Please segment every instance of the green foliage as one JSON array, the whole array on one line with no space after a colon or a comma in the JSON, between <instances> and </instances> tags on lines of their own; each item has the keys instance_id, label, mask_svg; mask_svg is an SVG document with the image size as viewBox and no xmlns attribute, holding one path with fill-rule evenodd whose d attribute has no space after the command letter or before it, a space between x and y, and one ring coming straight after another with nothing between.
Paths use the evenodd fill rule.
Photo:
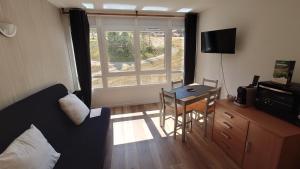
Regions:
<instances>
[{"instance_id":1,"label":"green foliage","mask_svg":"<svg viewBox=\"0 0 300 169\"><path fill-rule=\"evenodd\" d=\"M288 76L288 72L287 71L275 70L273 76L276 78L287 78Z\"/></svg>"},{"instance_id":2,"label":"green foliage","mask_svg":"<svg viewBox=\"0 0 300 169\"><path fill-rule=\"evenodd\" d=\"M133 34L129 32L108 32L106 35L107 43L108 47L107 48L107 52L111 63L112 62L133 62L134 60L134 58L132 53L133 43L132 45L133 39Z\"/></svg>"},{"instance_id":3,"label":"green foliage","mask_svg":"<svg viewBox=\"0 0 300 169\"><path fill-rule=\"evenodd\" d=\"M107 51L108 57L110 62L134 62L133 49L133 33L129 32L106 32L107 47ZM140 53L143 60L147 59L161 55L165 53L164 42L159 37L155 37L147 33L142 35L140 39ZM90 46L91 58L95 61L100 61L99 56L98 41L97 34L91 34L90 39ZM175 37L172 43L172 47L182 49L182 38ZM176 55L179 55L184 51L180 50L176 52ZM177 56L180 57L182 56Z\"/></svg>"},{"instance_id":4,"label":"green foliage","mask_svg":"<svg viewBox=\"0 0 300 169\"><path fill-rule=\"evenodd\" d=\"M141 48L140 52L141 52L142 59L146 59L158 56L164 53L164 47L163 45L156 47L152 44L153 42L157 41L156 39L149 34L143 34L141 37L140 42L141 40Z\"/></svg>"},{"instance_id":5,"label":"green foliage","mask_svg":"<svg viewBox=\"0 0 300 169\"><path fill-rule=\"evenodd\" d=\"M155 48L152 46L148 46L141 49L141 51L142 59L146 59L154 57L160 55L164 53L164 49L163 47L159 47Z\"/></svg>"}]
</instances>

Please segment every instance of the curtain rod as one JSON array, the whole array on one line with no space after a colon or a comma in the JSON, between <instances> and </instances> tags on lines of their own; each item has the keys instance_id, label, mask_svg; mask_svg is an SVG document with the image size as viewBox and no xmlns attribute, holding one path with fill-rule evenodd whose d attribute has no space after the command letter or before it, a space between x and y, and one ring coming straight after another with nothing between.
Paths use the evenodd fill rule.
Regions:
<instances>
[{"instance_id":1,"label":"curtain rod","mask_svg":"<svg viewBox=\"0 0 300 169\"><path fill-rule=\"evenodd\" d=\"M95 12L86 12L88 16L89 15L94 15L111 16L144 16L148 17L146 16L153 17L171 17L175 18L178 17L180 18L185 16L174 15L170 15L154 14L139 14L138 11L135 11L135 13L111 13ZM65 15L69 14L69 11L66 11L63 7L61 10L62 14L67 14Z\"/></svg>"}]
</instances>

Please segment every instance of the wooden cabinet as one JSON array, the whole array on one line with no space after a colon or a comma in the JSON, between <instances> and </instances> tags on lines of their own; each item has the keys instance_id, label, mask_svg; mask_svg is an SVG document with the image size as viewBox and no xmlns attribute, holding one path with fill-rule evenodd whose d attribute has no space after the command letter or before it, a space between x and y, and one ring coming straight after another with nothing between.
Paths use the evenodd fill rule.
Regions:
<instances>
[{"instance_id":1,"label":"wooden cabinet","mask_svg":"<svg viewBox=\"0 0 300 169\"><path fill-rule=\"evenodd\" d=\"M246 169L267 169L276 168L278 159L279 159L280 153L281 148L282 138L279 137L263 129L254 123L251 123L249 127L245 150L245 154L243 168Z\"/></svg>"},{"instance_id":2,"label":"wooden cabinet","mask_svg":"<svg viewBox=\"0 0 300 169\"><path fill-rule=\"evenodd\" d=\"M224 150L237 164L242 165L245 142L247 134L248 125L249 121L241 116L237 113L233 111L225 109L221 107L217 107L216 110L214 123L213 138L218 145L224 149Z\"/></svg>"},{"instance_id":3,"label":"wooden cabinet","mask_svg":"<svg viewBox=\"0 0 300 169\"><path fill-rule=\"evenodd\" d=\"M212 139L240 166L245 169L300 169L300 128L269 115L252 107L248 108L241 108L225 100L222 100L217 103L214 121Z\"/></svg>"}]
</instances>

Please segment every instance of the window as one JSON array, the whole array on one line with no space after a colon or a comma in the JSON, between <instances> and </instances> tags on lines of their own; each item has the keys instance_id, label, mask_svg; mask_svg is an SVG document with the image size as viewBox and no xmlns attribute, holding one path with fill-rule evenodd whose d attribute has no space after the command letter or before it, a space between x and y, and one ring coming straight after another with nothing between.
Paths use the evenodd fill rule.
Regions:
<instances>
[{"instance_id":1,"label":"window","mask_svg":"<svg viewBox=\"0 0 300 169\"><path fill-rule=\"evenodd\" d=\"M165 69L165 33L163 32L141 32L140 35L140 47L141 65L141 69L142 71L151 70L161 70Z\"/></svg>"},{"instance_id":2,"label":"window","mask_svg":"<svg viewBox=\"0 0 300 169\"><path fill-rule=\"evenodd\" d=\"M171 64L172 78L170 78L174 81L177 81L183 79L184 65L184 30L183 30L176 29L172 30L172 49L171 54L172 52L171 60Z\"/></svg>"},{"instance_id":3,"label":"window","mask_svg":"<svg viewBox=\"0 0 300 169\"><path fill-rule=\"evenodd\" d=\"M146 85L166 84L173 80L181 80L183 77L184 34L183 25L183 20L173 22L172 19L163 20L155 18L156 19L130 19L118 18L118 20L97 17L100 24L98 26L96 21L90 23L90 44L92 76L92 84L93 88L107 88Z\"/></svg>"},{"instance_id":4,"label":"window","mask_svg":"<svg viewBox=\"0 0 300 169\"><path fill-rule=\"evenodd\" d=\"M136 76L118 76L116 77L108 77L108 87L116 87L129 86L133 86L137 85L137 81Z\"/></svg>"},{"instance_id":5,"label":"window","mask_svg":"<svg viewBox=\"0 0 300 169\"><path fill-rule=\"evenodd\" d=\"M155 84L166 83L166 74L151 74L149 75L141 75L141 83L142 85Z\"/></svg>"},{"instance_id":6,"label":"window","mask_svg":"<svg viewBox=\"0 0 300 169\"><path fill-rule=\"evenodd\" d=\"M105 32L106 49L106 53L108 57L108 64L109 72L121 72L134 71L135 69L135 59L133 55L133 32L120 31L116 31L112 32L108 31L109 32Z\"/></svg>"},{"instance_id":7,"label":"window","mask_svg":"<svg viewBox=\"0 0 300 169\"><path fill-rule=\"evenodd\" d=\"M100 59L100 54L98 40L98 36L97 29L95 28L91 28L90 31L90 47L91 63L92 81L92 88L103 88L102 75Z\"/></svg>"}]
</instances>

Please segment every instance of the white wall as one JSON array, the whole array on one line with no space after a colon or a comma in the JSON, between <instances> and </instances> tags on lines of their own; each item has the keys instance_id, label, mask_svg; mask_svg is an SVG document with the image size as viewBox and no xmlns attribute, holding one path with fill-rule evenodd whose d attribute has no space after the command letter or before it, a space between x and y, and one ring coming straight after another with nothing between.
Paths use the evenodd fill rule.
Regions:
<instances>
[{"instance_id":1,"label":"white wall","mask_svg":"<svg viewBox=\"0 0 300 169\"><path fill-rule=\"evenodd\" d=\"M0 86L0 109L39 90L56 83L62 83L67 86L69 90L73 90L73 85L69 62L68 52L66 44L66 38L59 9L50 4L47 0L0 0L0 21L13 23L13 24L17 25L18 31L16 36L12 38L6 38L0 34L0 77L1 81Z\"/></svg>"},{"instance_id":2,"label":"white wall","mask_svg":"<svg viewBox=\"0 0 300 169\"><path fill-rule=\"evenodd\" d=\"M169 89L170 88L170 84L161 84L156 85L148 85L142 86L144 85L136 86L121 87L102 89L94 89L92 98L92 105L93 107L104 106L111 106L130 105L134 105L151 103L155 103L159 102L159 94L161 90L161 88Z\"/></svg>"},{"instance_id":3,"label":"white wall","mask_svg":"<svg viewBox=\"0 0 300 169\"><path fill-rule=\"evenodd\" d=\"M288 0L283 1L275 0L270 2L262 1L254 1L230 3L217 6L200 13L199 24L199 32L226 28L237 27L237 37L236 54L232 55L224 55L224 68L227 85L230 93L236 95L236 90L239 85L248 85L252 80L254 74L261 75L261 80L271 80L274 68L275 60L279 59L290 60L296 60L296 66L293 78L293 82L300 82L300 18L300 1ZM206 54L200 52L201 47L199 42L199 50L197 60L196 81L201 82L203 77L221 80L220 61L220 54Z\"/></svg>"}]
</instances>

